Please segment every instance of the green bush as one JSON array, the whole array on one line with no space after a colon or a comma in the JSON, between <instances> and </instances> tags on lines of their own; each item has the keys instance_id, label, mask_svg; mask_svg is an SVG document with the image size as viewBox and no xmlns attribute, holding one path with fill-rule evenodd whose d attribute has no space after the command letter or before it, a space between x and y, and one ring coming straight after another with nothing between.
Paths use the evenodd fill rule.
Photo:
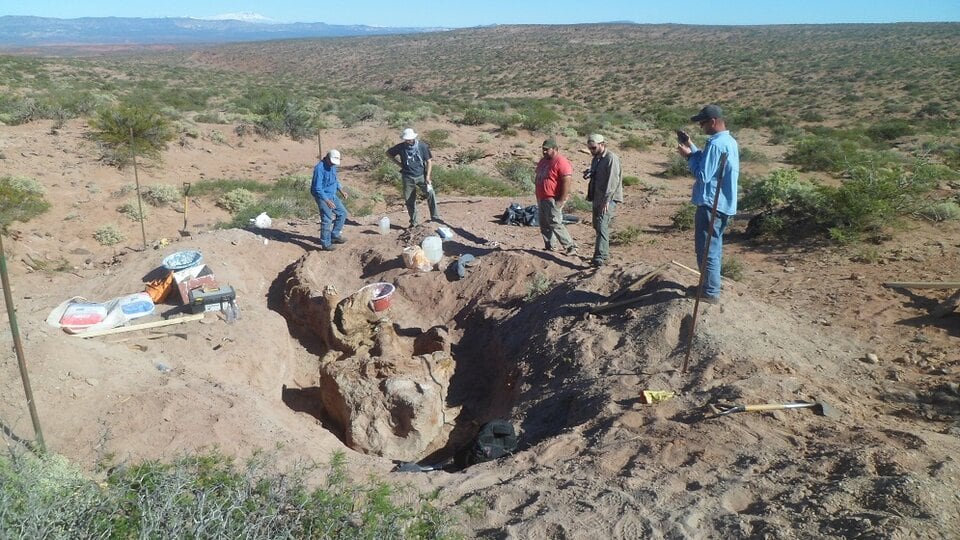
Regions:
<instances>
[{"instance_id":1,"label":"green bush","mask_svg":"<svg viewBox=\"0 0 960 540\"><path fill-rule=\"evenodd\" d=\"M94 234L94 239L103 246L111 246L119 243L124 240L124 236L119 230L116 225L111 224L107 224L96 230Z\"/></svg>"},{"instance_id":2,"label":"green bush","mask_svg":"<svg viewBox=\"0 0 960 540\"><path fill-rule=\"evenodd\" d=\"M671 222L676 229L681 232L693 229L696 210L696 206L691 203L686 202L675 212L671 218Z\"/></svg>"},{"instance_id":3,"label":"green bush","mask_svg":"<svg viewBox=\"0 0 960 540\"><path fill-rule=\"evenodd\" d=\"M147 219L148 213L147 207L142 207L135 201L130 201L125 203L118 208L118 212L126 216L133 221L139 221Z\"/></svg>"},{"instance_id":4,"label":"green bush","mask_svg":"<svg viewBox=\"0 0 960 540\"><path fill-rule=\"evenodd\" d=\"M117 106L101 109L90 121L92 136L101 146L102 159L109 164L122 167L131 163L134 155L153 160L159 160L163 151L174 137L169 119L148 103L137 107L126 104L121 104Z\"/></svg>"},{"instance_id":5,"label":"green bush","mask_svg":"<svg viewBox=\"0 0 960 540\"><path fill-rule=\"evenodd\" d=\"M468 149L461 150L454 154L453 161L459 165L464 165L485 158L485 152L479 148L470 148Z\"/></svg>"},{"instance_id":6,"label":"green bush","mask_svg":"<svg viewBox=\"0 0 960 540\"><path fill-rule=\"evenodd\" d=\"M814 185L801 179L797 171L790 169L777 169L761 180L753 180L745 177L741 185L741 195L738 205L744 210L768 211L795 203L799 200L809 197L815 189Z\"/></svg>"},{"instance_id":7,"label":"green bush","mask_svg":"<svg viewBox=\"0 0 960 540\"><path fill-rule=\"evenodd\" d=\"M452 517L433 506L433 497L371 479L362 484L350 480L342 453L334 454L329 465L325 466L325 480L317 487L309 485L307 475L321 466L281 470L270 455L257 454L240 466L221 454L183 456L170 463L150 461L113 468L103 482L94 482L63 458L49 454L40 459L27 455L0 456L0 529L10 538L236 538L257 539L292 538L454 538Z\"/></svg>"},{"instance_id":8,"label":"green bush","mask_svg":"<svg viewBox=\"0 0 960 540\"><path fill-rule=\"evenodd\" d=\"M257 203L257 196L252 192L243 188L236 188L226 193L219 198L216 205L222 207L233 215Z\"/></svg>"},{"instance_id":9,"label":"green bush","mask_svg":"<svg viewBox=\"0 0 960 540\"><path fill-rule=\"evenodd\" d=\"M522 117L520 120L521 127L529 131L548 133L555 129L561 118L560 114L553 109L542 103L538 102L525 108L521 112Z\"/></svg>"},{"instance_id":10,"label":"green bush","mask_svg":"<svg viewBox=\"0 0 960 540\"><path fill-rule=\"evenodd\" d=\"M634 244L642 238L642 230L638 227L631 225L624 229L613 232L610 238L610 243L614 245L629 245Z\"/></svg>"},{"instance_id":11,"label":"green bush","mask_svg":"<svg viewBox=\"0 0 960 540\"><path fill-rule=\"evenodd\" d=\"M522 194L520 188L509 183L491 177L470 167L462 167L448 168L436 165L433 169L433 183L438 191L458 193L462 195L473 196L482 196L503 197L516 196Z\"/></svg>"},{"instance_id":12,"label":"green bush","mask_svg":"<svg viewBox=\"0 0 960 540\"><path fill-rule=\"evenodd\" d=\"M644 151L650 148L654 141L648 137L639 137L631 133L620 145L620 148L628 149L632 149L640 151Z\"/></svg>"},{"instance_id":13,"label":"green bush","mask_svg":"<svg viewBox=\"0 0 960 540\"><path fill-rule=\"evenodd\" d=\"M532 193L535 188L534 180L535 170L533 163L526 159L515 157L497 163L496 169L503 177L519 187L523 193Z\"/></svg>"},{"instance_id":14,"label":"green bush","mask_svg":"<svg viewBox=\"0 0 960 540\"><path fill-rule=\"evenodd\" d=\"M879 122L871 126L867 130L867 134L873 141L890 141L905 136L914 134L914 127L905 120L897 119L891 119Z\"/></svg>"},{"instance_id":15,"label":"green bush","mask_svg":"<svg viewBox=\"0 0 960 540\"><path fill-rule=\"evenodd\" d=\"M940 201L924 207L919 210L920 215L930 220L939 222L960 220L960 205L953 201Z\"/></svg>"},{"instance_id":16,"label":"green bush","mask_svg":"<svg viewBox=\"0 0 960 540\"><path fill-rule=\"evenodd\" d=\"M663 173L664 176L671 177L688 176L690 173L687 160L681 156L675 153L671 153L668 158L667 166Z\"/></svg>"},{"instance_id":17,"label":"green bush","mask_svg":"<svg viewBox=\"0 0 960 540\"><path fill-rule=\"evenodd\" d=\"M286 96L270 96L260 103L255 110L259 117L254 124L257 133L265 137L272 137L285 134L294 140L301 140L313 135L315 125L311 115L302 103Z\"/></svg>"},{"instance_id":18,"label":"green bush","mask_svg":"<svg viewBox=\"0 0 960 540\"><path fill-rule=\"evenodd\" d=\"M525 298L526 301L530 301L549 292L551 288L552 284L551 280L544 273L538 272L527 283Z\"/></svg>"},{"instance_id":19,"label":"green bush","mask_svg":"<svg viewBox=\"0 0 960 540\"><path fill-rule=\"evenodd\" d=\"M493 123L497 115L495 111L479 107L471 107L464 110L463 116L459 121L460 124L465 125L475 126L487 123Z\"/></svg>"},{"instance_id":20,"label":"green bush","mask_svg":"<svg viewBox=\"0 0 960 540\"><path fill-rule=\"evenodd\" d=\"M568 200L565 206L565 209L573 212L592 212L592 202L586 200L583 196L574 193Z\"/></svg>"},{"instance_id":21,"label":"green bush","mask_svg":"<svg viewBox=\"0 0 960 540\"><path fill-rule=\"evenodd\" d=\"M168 184L156 184L141 190L141 195L144 201L153 206L158 207L167 204L177 202L182 198L182 193L179 188Z\"/></svg>"},{"instance_id":22,"label":"green bush","mask_svg":"<svg viewBox=\"0 0 960 540\"><path fill-rule=\"evenodd\" d=\"M427 143L432 150L438 150L454 146L449 142L450 133L449 131L442 129L434 129L420 135L420 139Z\"/></svg>"},{"instance_id":23,"label":"green bush","mask_svg":"<svg viewBox=\"0 0 960 540\"><path fill-rule=\"evenodd\" d=\"M721 264L721 275L736 281L740 281L744 278L745 267L742 261L735 257L723 257Z\"/></svg>"},{"instance_id":24,"label":"green bush","mask_svg":"<svg viewBox=\"0 0 960 540\"><path fill-rule=\"evenodd\" d=\"M35 180L29 178L13 176L2 176L0 180L0 232L4 231L13 221L25 222L47 211L51 204L44 199L44 187Z\"/></svg>"}]
</instances>

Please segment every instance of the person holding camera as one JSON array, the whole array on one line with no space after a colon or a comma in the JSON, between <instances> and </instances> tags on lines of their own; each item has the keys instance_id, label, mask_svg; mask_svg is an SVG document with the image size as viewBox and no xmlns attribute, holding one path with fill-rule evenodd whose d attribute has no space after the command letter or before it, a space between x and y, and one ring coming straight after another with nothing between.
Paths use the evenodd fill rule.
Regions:
<instances>
[{"instance_id":1,"label":"person holding camera","mask_svg":"<svg viewBox=\"0 0 960 540\"><path fill-rule=\"evenodd\" d=\"M590 265L597 267L604 265L609 258L610 225L612 220L614 207L623 201L621 166L619 157L607 148L607 144L604 137L599 134L590 134L587 140L587 148L593 156L589 170L584 171L583 178L589 180L586 199L592 202L592 224L596 234L594 253Z\"/></svg>"},{"instance_id":2,"label":"person holding camera","mask_svg":"<svg viewBox=\"0 0 960 540\"><path fill-rule=\"evenodd\" d=\"M739 169L739 145L727 129L721 108L713 103L702 108L690 121L698 123L703 133L709 136L702 150L692 143L688 134L678 131L678 153L688 161L688 168L695 178L691 201L696 206L695 221L695 250L700 270L704 275L701 301L717 305L720 299L721 285L720 273L722 256L723 234L729 220L736 212ZM715 218L711 215L715 211Z\"/></svg>"}]
</instances>

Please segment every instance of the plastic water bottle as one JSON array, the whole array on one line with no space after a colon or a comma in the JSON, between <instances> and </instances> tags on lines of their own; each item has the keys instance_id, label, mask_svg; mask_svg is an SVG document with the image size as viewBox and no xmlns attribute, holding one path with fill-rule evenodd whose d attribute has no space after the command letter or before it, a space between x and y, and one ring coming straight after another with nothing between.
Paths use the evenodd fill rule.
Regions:
<instances>
[{"instance_id":1,"label":"plastic water bottle","mask_svg":"<svg viewBox=\"0 0 960 540\"><path fill-rule=\"evenodd\" d=\"M388 216L382 216L379 221L379 232L381 235L385 235L389 233L390 229L390 220Z\"/></svg>"},{"instance_id":2,"label":"plastic water bottle","mask_svg":"<svg viewBox=\"0 0 960 540\"><path fill-rule=\"evenodd\" d=\"M443 255L442 244L442 239L438 236L427 236L422 242L421 246L429 263L433 265L439 263Z\"/></svg>"}]
</instances>

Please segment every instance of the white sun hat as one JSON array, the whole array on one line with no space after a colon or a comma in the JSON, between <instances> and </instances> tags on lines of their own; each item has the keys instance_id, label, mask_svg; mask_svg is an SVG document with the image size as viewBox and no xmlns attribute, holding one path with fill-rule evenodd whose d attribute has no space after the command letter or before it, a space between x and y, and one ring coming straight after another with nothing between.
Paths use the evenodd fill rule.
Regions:
<instances>
[{"instance_id":1,"label":"white sun hat","mask_svg":"<svg viewBox=\"0 0 960 540\"><path fill-rule=\"evenodd\" d=\"M401 135L401 139L406 141L409 140L413 140L417 138L417 133L411 128L407 128L403 130Z\"/></svg>"},{"instance_id":2,"label":"white sun hat","mask_svg":"<svg viewBox=\"0 0 960 540\"><path fill-rule=\"evenodd\" d=\"M330 162L334 165L339 165L341 161L341 155L339 151L335 149L329 151L328 155Z\"/></svg>"}]
</instances>

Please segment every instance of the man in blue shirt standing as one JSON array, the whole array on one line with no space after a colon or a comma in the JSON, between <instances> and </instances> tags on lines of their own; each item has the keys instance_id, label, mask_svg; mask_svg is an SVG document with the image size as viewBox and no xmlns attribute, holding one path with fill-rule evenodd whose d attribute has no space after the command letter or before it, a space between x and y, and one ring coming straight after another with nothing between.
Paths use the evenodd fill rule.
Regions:
<instances>
[{"instance_id":1,"label":"man in blue shirt standing","mask_svg":"<svg viewBox=\"0 0 960 540\"><path fill-rule=\"evenodd\" d=\"M418 225L417 198L417 187L421 189L428 202L431 219L436 222L441 221L437 207L437 200L431 176L432 170L432 154L428 145L424 142L418 140L416 132L411 128L405 128L401 135L402 142L390 148L386 152L391 159L401 167L401 172L403 188L403 195L408 213L411 227Z\"/></svg>"},{"instance_id":2,"label":"man in blue shirt standing","mask_svg":"<svg viewBox=\"0 0 960 540\"><path fill-rule=\"evenodd\" d=\"M326 251L333 251L336 247L332 244L343 244L347 240L341 235L348 213L339 196L346 199L347 195L342 189L337 176L337 167L340 163L341 157L339 150L334 149L329 151L319 163L314 168L311 188L311 192L318 205L321 216L321 241L322 249Z\"/></svg>"},{"instance_id":3,"label":"man in blue shirt standing","mask_svg":"<svg viewBox=\"0 0 960 540\"><path fill-rule=\"evenodd\" d=\"M688 168L695 178L691 202L697 207L695 215L695 249L698 263L705 276L701 300L713 304L719 303L721 286L720 273L721 269L723 233L729 220L736 212L739 169L739 151L737 142L726 128L722 110L719 106L711 104L704 107L689 121L698 123L702 131L709 136L703 150L698 149L686 133L680 132L679 136L678 153L688 160ZM711 211L720 181L716 217L712 231L710 231ZM722 155L727 155L723 169L719 171ZM709 253L705 253L708 237L710 237Z\"/></svg>"}]
</instances>

